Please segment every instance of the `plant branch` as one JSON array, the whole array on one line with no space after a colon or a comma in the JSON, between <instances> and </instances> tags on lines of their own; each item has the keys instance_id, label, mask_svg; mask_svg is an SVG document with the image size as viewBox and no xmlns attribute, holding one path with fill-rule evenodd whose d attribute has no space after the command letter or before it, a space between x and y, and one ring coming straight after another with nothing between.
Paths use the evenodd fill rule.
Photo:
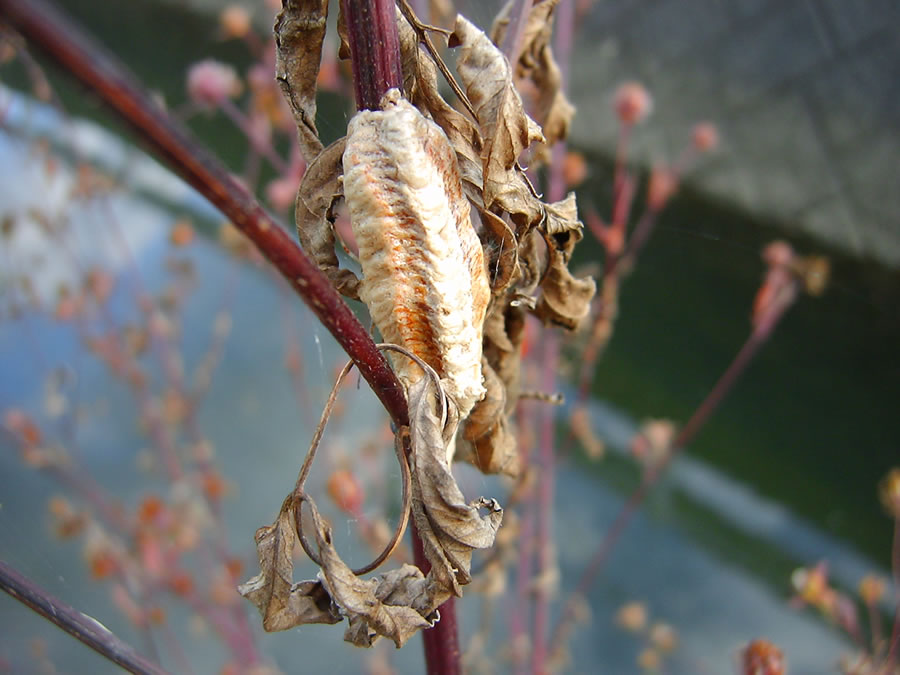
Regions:
<instances>
[{"instance_id":1,"label":"plant branch","mask_svg":"<svg viewBox=\"0 0 900 675\"><path fill-rule=\"evenodd\" d=\"M557 575L553 527L556 471L554 449L554 438L556 411L553 406L544 405L541 414L539 442L539 464L540 470L537 488L537 562L538 572L535 587L532 664L532 672L536 675L546 674L547 644L547 631L549 623L549 604L553 589L550 581ZM543 328L544 351L542 370L542 387L547 391L555 390L560 348L559 339L550 329Z\"/></svg>"},{"instance_id":2,"label":"plant branch","mask_svg":"<svg viewBox=\"0 0 900 675\"><path fill-rule=\"evenodd\" d=\"M393 0L341 0L342 8L347 25L351 55L355 95L358 110L377 110L383 95L391 88L402 89L403 80L400 59L399 41L396 23L395 6Z\"/></svg>"},{"instance_id":3,"label":"plant branch","mask_svg":"<svg viewBox=\"0 0 900 675\"><path fill-rule=\"evenodd\" d=\"M222 211L278 270L308 305L351 358L397 424L408 424L408 414L403 388L365 329L318 268L245 188L238 183L224 165L193 139L185 128L165 112L145 91L127 70L44 0L0 0L0 17L16 29L33 45L95 93L122 119L179 175Z\"/></svg>"},{"instance_id":4,"label":"plant branch","mask_svg":"<svg viewBox=\"0 0 900 675\"><path fill-rule=\"evenodd\" d=\"M892 550L892 574L894 585L895 596L897 601L888 652L888 667L887 672L892 673L897 660L898 651L900 651L900 517L895 517Z\"/></svg>"},{"instance_id":5,"label":"plant branch","mask_svg":"<svg viewBox=\"0 0 900 675\"><path fill-rule=\"evenodd\" d=\"M395 88L402 90L402 74L394 0L341 0L347 27L354 79L354 88L358 110L378 109L381 99L388 90ZM427 675L458 675L461 671L460 649L454 599L450 597L439 609L441 618L433 627L422 632ZM409 524L411 534L414 562L425 575L431 568L413 520Z\"/></svg>"},{"instance_id":6,"label":"plant branch","mask_svg":"<svg viewBox=\"0 0 900 675\"><path fill-rule=\"evenodd\" d=\"M73 636L95 651L132 673L143 675L165 675L166 671L159 666L138 654L132 647L121 640L95 620L80 612L56 598L14 569L5 562L0 559L0 588L12 597L24 604Z\"/></svg>"}]
</instances>

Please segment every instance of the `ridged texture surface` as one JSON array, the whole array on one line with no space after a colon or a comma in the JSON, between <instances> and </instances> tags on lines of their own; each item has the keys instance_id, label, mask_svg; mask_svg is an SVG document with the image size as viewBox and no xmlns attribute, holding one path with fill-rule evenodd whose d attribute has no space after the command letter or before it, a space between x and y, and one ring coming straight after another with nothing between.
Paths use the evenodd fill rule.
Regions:
<instances>
[{"instance_id":1,"label":"ridged texture surface","mask_svg":"<svg viewBox=\"0 0 900 675\"><path fill-rule=\"evenodd\" d=\"M385 341L405 346L436 370L449 397L455 402L462 418L484 394L481 366L483 320L491 294L480 240L470 221L469 205L462 191L456 156L442 130L392 90L383 98L381 111L361 111L350 122L346 149L343 156L344 188L363 273L360 293ZM392 357L399 377L408 387L422 376L421 369L404 357Z\"/></svg>"}]
</instances>

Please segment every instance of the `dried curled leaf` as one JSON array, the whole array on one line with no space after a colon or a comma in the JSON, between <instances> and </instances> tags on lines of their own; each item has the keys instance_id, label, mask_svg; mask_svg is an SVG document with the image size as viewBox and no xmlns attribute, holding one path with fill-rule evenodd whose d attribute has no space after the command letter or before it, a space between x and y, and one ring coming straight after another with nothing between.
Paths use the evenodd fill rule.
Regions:
<instances>
[{"instance_id":1,"label":"dried curled leaf","mask_svg":"<svg viewBox=\"0 0 900 675\"><path fill-rule=\"evenodd\" d=\"M487 359L483 359L482 368L485 380L486 394L466 420L462 436L465 440L472 441L476 440L487 434L494 425L497 418L506 413L506 389L499 377L487 361Z\"/></svg>"},{"instance_id":2,"label":"dried curled leaf","mask_svg":"<svg viewBox=\"0 0 900 675\"><path fill-rule=\"evenodd\" d=\"M429 378L421 378L409 390L410 428L412 448L413 514L426 554L432 566L429 576L433 578L440 589L461 595L461 586L471 581L471 558L473 549L491 547L502 519L503 512L496 500L481 498L467 504L451 472L446 450L455 435L456 425L453 420L445 420L435 411L439 406L440 393Z\"/></svg>"},{"instance_id":3,"label":"dried curled leaf","mask_svg":"<svg viewBox=\"0 0 900 675\"><path fill-rule=\"evenodd\" d=\"M550 268L542 285L542 293L535 310L535 314L544 321L557 324L570 329L577 328L581 321L588 315L591 301L596 291L596 284L592 278L576 279L568 270L566 257L557 251L551 254Z\"/></svg>"},{"instance_id":4,"label":"dried curled leaf","mask_svg":"<svg viewBox=\"0 0 900 675\"><path fill-rule=\"evenodd\" d=\"M509 416L514 409L519 396L520 384L521 346L523 341L526 311L524 307L507 304L496 303L486 319L484 333L485 384L487 391L485 398L477 404L465 423L462 436L470 444L460 447L457 458L470 463L485 473L500 473L517 476L521 467L513 426Z\"/></svg>"},{"instance_id":5,"label":"dried curled leaf","mask_svg":"<svg viewBox=\"0 0 900 675\"><path fill-rule=\"evenodd\" d=\"M542 155L546 155L546 150L556 142L566 138L575 110L563 91L561 72L552 52L551 42L554 12L560 0L544 0L531 6L521 38L521 48L514 68L516 80L530 80L536 95L531 109L542 128L546 141ZM500 44L504 38L509 24L509 15L515 0L510 0L500 12L492 27L490 35L494 44Z\"/></svg>"},{"instance_id":6,"label":"dried curled leaf","mask_svg":"<svg viewBox=\"0 0 900 675\"><path fill-rule=\"evenodd\" d=\"M276 78L291 109L298 128L298 136L301 150L307 162L311 162L323 149L316 127L316 90L326 26L328 4L327 0L283 0L283 8L277 17L274 31L276 48Z\"/></svg>"},{"instance_id":7,"label":"dried curled leaf","mask_svg":"<svg viewBox=\"0 0 900 675\"><path fill-rule=\"evenodd\" d=\"M544 141L540 128L525 112L521 98L513 83L509 64L504 56L491 41L486 34L462 16L458 16L450 45L461 45L457 68L477 117L483 141L482 155L484 207L490 209L498 195L509 182L508 174L515 166L520 154L533 141Z\"/></svg>"},{"instance_id":8,"label":"dried curled leaf","mask_svg":"<svg viewBox=\"0 0 900 675\"><path fill-rule=\"evenodd\" d=\"M476 204L482 222L485 239L492 244L490 248L489 270L491 279L491 288L494 295L499 295L506 291L516 279L518 268L518 246L515 233L509 225L503 219L492 212L485 210Z\"/></svg>"},{"instance_id":9,"label":"dried curled leaf","mask_svg":"<svg viewBox=\"0 0 900 675\"><path fill-rule=\"evenodd\" d=\"M575 113L575 108L566 96L562 87L562 75L559 67L555 60L549 44L544 44L535 54L535 64L530 76L538 93L534 109L535 115L542 127L545 138L545 148L550 148L555 143L568 137L571 123Z\"/></svg>"},{"instance_id":10,"label":"dried curled leaf","mask_svg":"<svg viewBox=\"0 0 900 675\"><path fill-rule=\"evenodd\" d=\"M463 449L457 456L472 464L484 473L501 473L512 476L519 475L520 464L515 435L508 418L507 395L507 387L486 360L482 367L485 377L486 396L475 407L465 423L462 438L471 444L471 449Z\"/></svg>"},{"instance_id":11,"label":"dried curled leaf","mask_svg":"<svg viewBox=\"0 0 900 675\"><path fill-rule=\"evenodd\" d=\"M531 5L519 41L519 61L522 55L532 51L535 44L544 44L552 33L553 15L560 0L541 0ZM511 12L516 4L514 0L509 0L498 13L493 23L489 34L492 42L497 45L501 45L505 39L509 25Z\"/></svg>"},{"instance_id":12,"label":"dried curled leaf","mask_svg":"<svg viewBox=\"0 0 900 675\"><path fill-rule=\"evenodd\" d=\"M344 155L344 194L349 210L363 274L359 291L385 341L406 347L436 370L447 393L463 417L484 393L481 372L482 327L490 293L482 247L471 223L469 204L462 192L456 157L443 131L400 96L398 90L390 90L382 100L382 111L361 111L351 120ZM399 378L408 388L423 376L420 367L406 358L392 358Z\"/></svg>"},{"instance_id":13,"label":"dried curled leaf","mask_svg":"<svg viewBox=\"0 0 900 675\"><path fill-rule=\"evenodd\" d=\"M410 389L411 426L398 431L396 448L401 449L409 445L413 468L411 479L413 498L412 507L431 569L427 577L415 566L406 565L370 579L361 579L362 570L350 570L334 548L330 526L321 518L314 500L304 492L304 484L336 393L334 388L292 494L283 503L275 523L259 530L256 536L260 573L239 587L239 591L260 609L265 630L275 631L309 623L336 623L345 617L349 620L344 639L358 646L370 647L379 636L390 638L399 648L418 630L432 626L440 618L436 609L453 594L461 595L461 585L470 582L471 556L473 549L491 547L503 513L496 501L482 498L467 505L450 471L447 449L453 444L458 421L439 384L438 376L425 362L421 363L427 374ZM293 550L298 540L321 569L320 580L293 584ZM318 554L312 550L299 528L303 501L309 506Z\"/></svg>"},{"instance_id":14,"label":"dried curled leaf","mask_svg":"<svg viewBox=\"0 0 900 675\"><path fill-rule=\"evenodd\" d=\"M398 648L402 646L419 630L433 626L436 619L434 608L420 602L425 597L427 584L420 570L407 564L399 569L366 581L356 576L340 557L333 546L331 529L322 519L313 501L307 498L310 510L322 567L322 575L325 586L332 600L349 620L349 625L345 633L345 640L361 647L371 647L377 636L384 636L392 640ZM414 603L422 605L422 614L413 607Z\"/></svg>"},{"instance_id":15,"label":"dried curled leaf","mask_svg":"<svg viewBox=\"0 0 900 675\"><path fill-rule=\"evenodd\" d=\"M320 623L333 624L341 621L342 617L319 582L311 581L293 584L293 552L297 539L293 505L294 499L292 494L284 501L276 521L271 525L260 528L255 536L260 573L238 587L239 592L258 608L263 619L263 626L266 631L280 631L304 624Z\"/></svg>"},{"instance_id":16,"label":"dried curled leaf","mask_svg":"<svg viewBox=\"0 0 900 675\"><path fill-rule=\"evenodd\" d=\"M335 233L329 215L333 205L342 194L341 179L341 163L347 139L342 138L330 145L318 155L307 168L298 190L295 206L295 220L299 239L303 248L325 274L338 291L348 297L358 299L359 279L349 270L341 269L335 249Z\"/></svg>"},{"instance_id":17,"label":"dried curled leaf","mask_svg":"<svg viewBox=\"0 0 900 675\"><path fill-rule=\"evenodd\" d=\"M397 12L398 28L404 84L404 91L409 101L422 111L427 112L443 131L460 158L468 158L476 161L480 166L481 146L481 138L478 128L472 120L449 104L440 93L437 80L438 67L435 60L421 44L420 36L398 8ZM441 61L441 70L449 76L449 69Z\"/></svg>"},{"instance_id":18,"label":"dried curled leaf","mask_svg":"<svg viewBox=\"0 0 900 675\"><path fill-rule=\"evenodd\" d=\"M565 200L546 206L547 218L544 228L547 236L549 252L549 268L541 284L542 293L534 313L543 320L572 329L576 328L584 317L588 316L591 301L596 291L596 284L592 278L576 279L567 268L575 245L582 237L583 224L577 219L577 209L574 193L570 193Z\"/></svg>"},{"instance_id":19,"label":"dried curled leaf","mask_svg":"<svg viewBox=\"0 0 900 675\"><path fill-rule=\"evenodd\" d=\"M583 237L583 225L578 218L576 198L574 192L570 192L563 200L550 204L545 205L546 215L546 221L544 225L545 232L556 240L556 248L563 250L566 256L570 256L576 243Z\"/></svg>"}]
</instances>

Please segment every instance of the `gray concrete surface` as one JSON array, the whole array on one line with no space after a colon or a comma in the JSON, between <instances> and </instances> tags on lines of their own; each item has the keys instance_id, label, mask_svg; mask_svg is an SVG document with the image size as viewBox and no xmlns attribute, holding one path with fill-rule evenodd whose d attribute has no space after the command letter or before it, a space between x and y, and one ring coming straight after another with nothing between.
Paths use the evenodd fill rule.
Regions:
<instances>
[{"instance_id":1,"label":"gray concrete surface","mask_svg":"<svg viewBox=\"0 0 900 675\"><path fill-rule=\"evenodd\" d=\"M851 252L896 267L900 261L900 3L895 0L598 0L581 28L570 85L580 110L609 110L610 97L619 83L633 78L644 83L654 95L654 113L638 134L638 161L648 163L674 157L686 143L693 122L706 118L719 125L723 141L720 153L702 166L692 180L704 191L760 215L813 234ZM579 145L610 152L616 140L613 115L576 116L572 140Z\"/></svg>"}]
</instances>

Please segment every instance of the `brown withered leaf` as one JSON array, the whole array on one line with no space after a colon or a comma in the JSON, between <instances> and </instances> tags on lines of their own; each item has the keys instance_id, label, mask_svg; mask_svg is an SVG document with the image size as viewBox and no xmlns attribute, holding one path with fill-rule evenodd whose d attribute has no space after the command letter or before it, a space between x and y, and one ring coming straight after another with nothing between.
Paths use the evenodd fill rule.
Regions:
<instances>
[{"instance_id":1,"label":"brown withered leaf","mask_svg":"<svg viewBox=\"0 0 900 675\"><path fill-rule=\"evenodd\" d=\"M547 235L553 237L557 249L563 250L566 255L570 255L575 245L583 236L583 224L578 218L576 197L574 192L570 192L563 200L550 204L545 204L546 218L543 228Z\"/></svg>"},{"instance_id":2,"label":"brown withered leaf","mask_svg":"<svg viewBox=\"0 0 900 675\"><path fill-rule=\"evenodd\" d=\"M308 164L324 149L316 129L316 89L326 27L328 0L284 0L282 9L277 17L274 31L276 47L276 78L291 109L298 128L299 145Z\"/></svg>"},{"instance_id":3,"label":"brown withered leaf","mask_svg":"<svg viewBox=\"0 0 900 675\"><path fill-rule=\"evenodd\" d=\"M581 321L590 312L590 304L596 291L596 284L592 278L577 279L568 271L568 264L575 245L583 236L583 226L577 216L577 207L574 193L570 193L564 200L545 206L546 217L541 229L546 238L549 251L548 269L541 282L542 293L534 312L542 320L571 329L577 328Z\"/></svg>"},{"instance_id":4,"label":"brown withered leaf","mask_svg":"<svg viewBox=\"0 0 900 675\"><path fill-rule=\"evenodd\" d=\"M550 255L550 264L549 269L541 285L542 294L533 313L544 321L556 324L574 330L589 313L591 301L596 291L595 281L589 277L577 280L569 271L567 257L560 251L553 251Z\"/></svg>"},{"instance_id":5,"label":"brown withered leaf","mask_svg":"<svg viewBox=\"0 0 900 675\"><path fill-rule=\"evenodd\" d=\"M520 391L521 363L521 349L525 333L526 307L508 305L491 313L485 323L483 348L485 357L491 367L500 379L506 392L506 410L507 414L515 408Z\"/></svg>"},{"instance_id":6,"label":"brown withered leaf","mask_svg":"<svg viewBox=\"0 0 900 675\"><path fill-rule=\"evenodd\" d=\"M545 147L550 148L555 143L568 137L570 126L575 113L575 108L566 96L562 87L562 76L549 44L543 46L537 54L534 68L531 73L531 78L539 94L535 102L534 112L543 130L545 138Z\"/></svg>"},{"instance_id":7,"label":"brown withered leaf","mask_svg":"<svg viewBox=\"0 0 900 675\"><path fill-rule=\"evenodd\" d=\"M338 291L348 297L358 300L359 279L349 270L341 268L335 249L335 235L332 222L328 220L330 209L342 192L340 180L342 172L342 158L347 138L342 138L330 145L319 154L306 169L298 190L295 206L295 220L301 246L325 274Z\"/></svg>"},{"instance_id":8,"label":"brown withered leaf","mask_svg":"<svg viewBox=\"0 0 900 675\"><path fill-rule=\"evenodd\" d=\"M293 512L294 499L292 494L284 501L276 521L271 525L260 528L255 535L260 573L237 588L241 595L247 598L258 608L263 619L263 626L266 631L280 631L304 624L318 623L335 624L343 619L320 582L310 581L293 584L293 551L297 538Z\"/></svg>"},{"instance_id":9,"label":"brown withered leaf","mask_svg":"<svg viewBox=\"0 0 900 675\"><path fill-rule=\"evenodd\" d=\"M462 435L463 440L471 442L471 449L465 448L469 452L459 452L457 458L470 462L484 473L502 473L512 476L518 476L520 465L515 436L511 429L507 414L506 386L485 358L482 366L487 394L475 407L466 420Z\"/></svg>"},{"instance_id":10,"label":"brown withered leaf","mask_svg":"<svg viewBox=\"0 0 900 675\"><path fill-rule=\"evenodd\" d=\"M486 358L482 359L482 370L486 392L485 396L474 408L465 421L462 436L466 441L474 441L487 434L495 424L497 419L506 413L506 390L500 378L489 364Z\"/></svg>"},{"instance_id":11,"label":"brown withered leaf","mask_svg":"<svg viewBox=\"0 0 900 675\"><path fill-rule=\"evenodd\" d=\"M541 0L532 4L520 38L520 55L532 52L534 44L546 44L552 32L552 16L560 0ZM517 0L509 0L498 13L492 25L490 32L490 40L497 45L502 44L509 26L511 12Z\"/></svg>"},{"instance_id":12,"label":"brown withered leaf","mask_svg":"<svg viewBox=\"0 0 900 675\"><path fill-rule=\"evenodd\" d=\"M341 60L349 60L351 57L348 29L343 9L343 3L338 3L339 13L338 12L337 29L339 39L338 58Z\"/></svg>"},{"instance_id":13,"label":"brown withered leaf","mask_svg":"<svg viewBox=\"0 0 900 675\"><path fill-rule=\"evenodd\" d=\"M509 173L516 165L519 155L533 141L543 141L543 136L539 127L525 112L521 98L513 83L511 69L505 57L490 40L486 34L462 16L458 16L450 44L460 46L457 69L477 117L483 141L482 155L484 207L490 209L498 195L509 182Z\"/></svg>"},{"instance_id":14,"label":"brown withered leaf","mask_svg":"<svg viewBox=\"0 0 900 675\"><path fill-rule=\"evenodd\" d=\"M544 0L532 5L521 38L520 50L514 69L516 80L530 80L537 95L531 108L536 120L541 126L546 140L541 155L556 142L567 137L575 109L564 93L561 73L552 51L551 43L554 13L559 0ZM491 40L500 45L508 27L510 10L513 4L511 0L499 14L491 29Z\"/></svg>"},{"instance_id":15,"label":"brown withered leaf","mask_svg":"<svg viewBox=\"0 0 900 675\"><path fill-rule=\"evenodd\" d=\"M481 138L478 128L470 118L457 110L446 101L440 93L438 83L438 67L434 59L422 45L422 37L427 37L423 32L420 36L398 6L397 15L402 70L405 96L422 112L430 114L433 120L441 127L459 156L477 161L480 166L481 146ZM458 89L446 65L441 62L441 69L453 88Z\"/></svg>"},{"instance_id":16,"label":"brown withered leaf","mask_svg":"<svg viewBox=\"0 0 900 675\"><path fill-rule=\"evenodd\" d=\"M524 336L526 309L522 304L513 305L507 297L503 303L495 303L485 322L483 345L483 370L487 395L473 410L468 417L462 436L469 444L461 446L457 458L470 463L486 473L502 473L512 476L518 475L521 469L515 435L509 415L514 409L519 396L520 384L521 347ZM527 236L531 237L537 233L532 232Z\"/></svg>"},{"instance_id":17,"label":"brown withered leaf","mask_svg":"<svg viewBox=\"0 0 900 675\"><path fill-rule=\"evenodd\" d=\"M519 303L532 309L536 300L532 295L544 277L547 267L547 249L545 233L536 228L532 228L519 238L519 266L520 278L515 288ZM544 205L541 203L542 215L541 223L545 221L545 214Z\"/></svg>"},{"instance_id":18,"label":"brown withered leaf","mask_svg":"<svg viewBox=\"0 0 900 675\"><path fill-rule=\"evenodd\" d=\"M416 93L418 82L422 77L420 72L421 68L420 61L425 56L419 45L419 37L401 11L399 7L394 9L397 19L398 35L401 59L401 69L403 77L403 93L411 102L416 103ZM426 81L422 86L429 86Z\"/></svg>"},{"instance_id":19,"label":"brown withered leaf","mask_svg":"<svg viewBox=\"0 0 900 675\"><path fill-rule=\"evenodd\" d=\"M450 470L447 449L455 436L456 425L438 416L436 408L441 395L430 378L423 377L411 387L408 393L412 450L413 514L427 556L432 566L430 574L439 587L460 596L461 586L471 580L471 555L474 548L487 548L491 546L502 519L503 510L495 500L480 498L467 504Z\"/></svg>"},{"instance_id":20,"label":"brown withered leaf","mask_svg":"<svg viewBox=\"0 0 900 675\"><path fill-rule=\"evenodd\" d=\"M484 237L490 245L486 247L485 252L488 256L488 267L492 292L496 296L504 292L516 279L518 268L518 244L515 233L509 225L499 216L483 209L476 203L483 227Z\"/></svg>"},{"instance_id":21,"label":"brown withered leaf","mask_svg":"<svg viewBox=\"0 0 900 675\"><path fill-rule=\"evenodd\" d=\"M481 131L468 115L451 106L440 93L438 85L438 67L435 60L422 46L421 35L398 9L398 24L405 91L412 103L422 111L429 114L447 136L456 153L464 190L471 203L481 212L483 220L491 219L485 228L488 238L485 243L496 253L492 268L492 289L496 295L514 281L515 254L509 245L511 230L495 212L508 212L519 234L538 224L543 216L542 206L520 170L512 163L502 176L498 173L495 177L494 202L489 215L483 192L484 178L484 143ZM449 72L441 62L441 72ZM451 89L455 84L450 76Z\"/></svg>"},{"instance_id":22,"label":"brown withered leaf","mask_svg":"<svg viewBox=\"0 0 900 675\"><path fill-rule=\"evenodd\" d=\"M473 442L475 458L474 465L479 468L482 472L490 474L502 474L512 477L518 476L521 470L521 465L516 436L509 414L503 414L487 434Z\"/></svg>"},{"instance_id":23,"label":"brown withered leaf","mask_svg":"<svg viewBox=\"0 0 900 675\"><path fill-rule=\"evenodd\" d=\"M317 542L325 585L333 601L348 618L349 623L344 639L360 647L371 647L377 636L384 636L392 640L398 648L403 646L418 630L432 626L436 618L433 607L429 607L424 601L427 595L427 583L421 571L411 565L405 565L398 570L366 580L356 576L340 557L333 546L331 529L322 519L313 501L307 498ZM423 606L421 614L413 605Z\"/></svg>"}]
</instances>

